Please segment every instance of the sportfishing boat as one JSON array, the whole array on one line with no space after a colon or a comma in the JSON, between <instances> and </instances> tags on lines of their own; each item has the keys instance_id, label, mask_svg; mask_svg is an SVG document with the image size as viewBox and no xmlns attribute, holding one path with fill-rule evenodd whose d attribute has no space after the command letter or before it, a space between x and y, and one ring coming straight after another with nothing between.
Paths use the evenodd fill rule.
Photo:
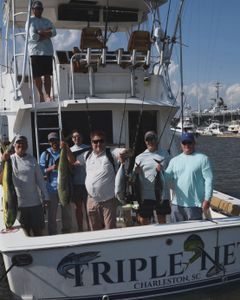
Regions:
<instances>
[{"instance_id":1,"label":"sportfishing boat","mask_svg":"<svg viewBox=\"0 0 240 300\"><path fill-rule=\"evenodd\" d=\"M170 123L178 108L176 101L171 89L168 71L173 47L184 2L180 0L174 33L170 38L161 26L160 12L167 0L83 0L43 0L44 16L51 20L58 29L79 31L80 39L79 51L55 49L52 102L40 102L32 79L31 68L27 54L28 34L28 23L31 11L31 1L24 0L20 1L6 0L3 4L3 25L2 52L4 56L2 61L0 83L0 115L5 117L6 130L4 134L10 141L19 133L28 137L29 143L29 151L39 159L39 155L47 146L47 134L52 131L58 131L66 137L75 128L79 128L85 137L86 143L91 129L100 129L106 132L108 147L131 147L135 155L144 150L143 135L148 130L156 130L159 137L159 147L170 149L173 156L177 152L177 148L172 141L173 134L170 130ZM24 300L37 299L147 299L161 295L175 293L222 284L240 279L240 221L238 200L227 195L215 192L212 202L213 213L205 220L159 225L154 223L146 226L136 226L132 223L126 225L124 217L119 216L119 229L84 232L76 232L51 236L27 237L16 221L13 227L7 230L4 223L4 214L6 210L0 212L0 248L10 289L14 295ZM111 37L117 38L118 44L116 49L111 49ZM128 38L128 46L123 41L123 32ZM146 30L145 23L151 24L150 30ZM131 208L130 216L135 213ZM1 274L1 281L5 274Z\"/></svg>"},{"instance_id":2,"label":"sportfishing boat","mask_svg":"<svg viewBox=\"0 0 240 300\"><path fill-rule=\"evenodd\" d=\"M240 133L240 121L238 120L232 120L229 124L227 130L231 133L236 133L234 134L239 133Z\"/></svg>"},{"instance_id":3,"label":"sportfishing boat","mask_svg":"<svg viewBox=\"0 0 240 300\"><path fill-rule=\"evenodd\" d=\"M202 131L198 130L198 134L211 136L223 135L227 130L227 126L223 124L221 124L218 120L214 120L206 127L201 130Z\"/></svg>"},{"instance_id":4,"label":"sportfishing boat","mask_svg":"<svg viewBox=\"0 0 240 300\"><path fill-rule=\"evenodd\" d=\"M187 132L196 133L196 127L191 117L184 117L183 122L182 119L180 119L176 126L177 127L172 127L171 130L176 132L177 133L181 134L183 132Z\"/></svg>"}]
</instances>

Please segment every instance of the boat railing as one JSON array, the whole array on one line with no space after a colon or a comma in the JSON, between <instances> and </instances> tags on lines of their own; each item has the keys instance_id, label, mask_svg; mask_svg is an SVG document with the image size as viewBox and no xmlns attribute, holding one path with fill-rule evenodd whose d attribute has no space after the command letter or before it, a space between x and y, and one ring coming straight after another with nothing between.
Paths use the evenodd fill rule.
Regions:
<instances>
[{"instance_id":1,"label":"boat railing","mask_svg":"<svg viewBox=\"0 0 240 300\"><path fill-rule=\"evenodd\" d=\"M126 52L122 49L118 49L117 51L109 51L105 48L98 50L88 48L87 51L76 53L73 54L70 59L70 73L71 83L70 98L75 99L75 84L74 77L76 72L88 73L89 79L89 93L92 98L95 94L95 78L94 74L97 70L97 66L105 66L108 64L115 64L125 69L128 68L131 74L131 97L136 97L135 76L135 69L142 67L146 70L150 65L150 50L148 50L146 54L139 52L134 49L130 52Z\"/></svg>"}]
</instances>

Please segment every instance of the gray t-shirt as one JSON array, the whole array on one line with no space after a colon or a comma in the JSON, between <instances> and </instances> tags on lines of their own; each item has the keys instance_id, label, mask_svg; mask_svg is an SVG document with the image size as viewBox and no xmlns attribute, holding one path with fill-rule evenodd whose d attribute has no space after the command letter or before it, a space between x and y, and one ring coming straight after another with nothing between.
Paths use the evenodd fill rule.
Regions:
<instances>
[{"instance_id":1,"label":"gray t-shirt","mask_svg":"<svg viewBox=\"0 0 240 300\"><path fill-rule=\"evenodd\" d=\"M12 167L13 171L12 176L18 200L18 207L29 207L39 205L41 204L43 200L49 200L48 191L47 193L46 184L39 166L36 160L32 155L28 154L22 157L18 156L16 153L11 155ZM42 198L40 195L40 191L43 193Z\"/></svg>"}]
</instances>

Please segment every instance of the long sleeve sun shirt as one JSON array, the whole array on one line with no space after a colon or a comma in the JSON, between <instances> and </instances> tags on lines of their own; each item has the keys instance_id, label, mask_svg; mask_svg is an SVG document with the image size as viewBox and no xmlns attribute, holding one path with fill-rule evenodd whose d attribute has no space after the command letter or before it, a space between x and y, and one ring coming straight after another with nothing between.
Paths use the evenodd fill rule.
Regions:
<instances>
[{"instance_id":1,"label":"long sleeve sun shirt","mask_svg":"<svg viewBox=\"0 0 240 300\"><path fill-rule=\"evenodd\" d=\"M171 160L167 168L164 173L164 175L167 180L171 185L173 190L173 197L172 204L187 207L201 207L203 200L210 200L212 196L213 190L213 176L211 167L210 162L207 156L197 152L195 152L189 155L182 153Z\"/></svg>"}]
</instances>

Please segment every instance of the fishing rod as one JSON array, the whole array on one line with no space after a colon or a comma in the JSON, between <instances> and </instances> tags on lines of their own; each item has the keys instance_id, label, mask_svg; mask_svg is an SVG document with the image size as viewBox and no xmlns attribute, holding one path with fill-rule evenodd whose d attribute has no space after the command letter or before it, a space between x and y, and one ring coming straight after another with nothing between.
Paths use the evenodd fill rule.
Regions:
<instances>
[{"instance_id":1,"label":"fishing rod","mask_svg":"<svg viewBox=\"0 0 240 300\"><path fill-rule=\"evenodd\" d=\"M183 9L184 1L185 0L181 0L179 9L177 19L175 26L173 35L171 39L172 43L171 42L171 46L169 50L169 54L170 58L172 56L173 48L174 45L176 40L176 35L179 27L179 23L181 19Z\"/></svg>"},{"instance_id":2,"label":"fishing rod","mask_svg":"<svg viewBox=\"0 0 240 300\"><path fill-rule=\"evenodd\" d=\"M144 94L142 101L141 108L139 115L136 131L135 138L133 145L133 155L131 156L127 172L127 174L130 174L131 170L132 170L135 158L136 148L139 135L140 127L142 119L143 109L145 97L145 91Z\"/></svg>"},{"instance_id":3,"label":"fishing rod","mask_svg":"<svg viewBox=\"0 0 240 300\"><path fill-rule=\"evenodd\" d=\"M126 93L125 95L124 108L122 117L120 130L119 139L118 147L120 148L121 142L121 138L122 134L123 124L125 116L126 110L127 95Z\"/></svg>"}]
</instances>

